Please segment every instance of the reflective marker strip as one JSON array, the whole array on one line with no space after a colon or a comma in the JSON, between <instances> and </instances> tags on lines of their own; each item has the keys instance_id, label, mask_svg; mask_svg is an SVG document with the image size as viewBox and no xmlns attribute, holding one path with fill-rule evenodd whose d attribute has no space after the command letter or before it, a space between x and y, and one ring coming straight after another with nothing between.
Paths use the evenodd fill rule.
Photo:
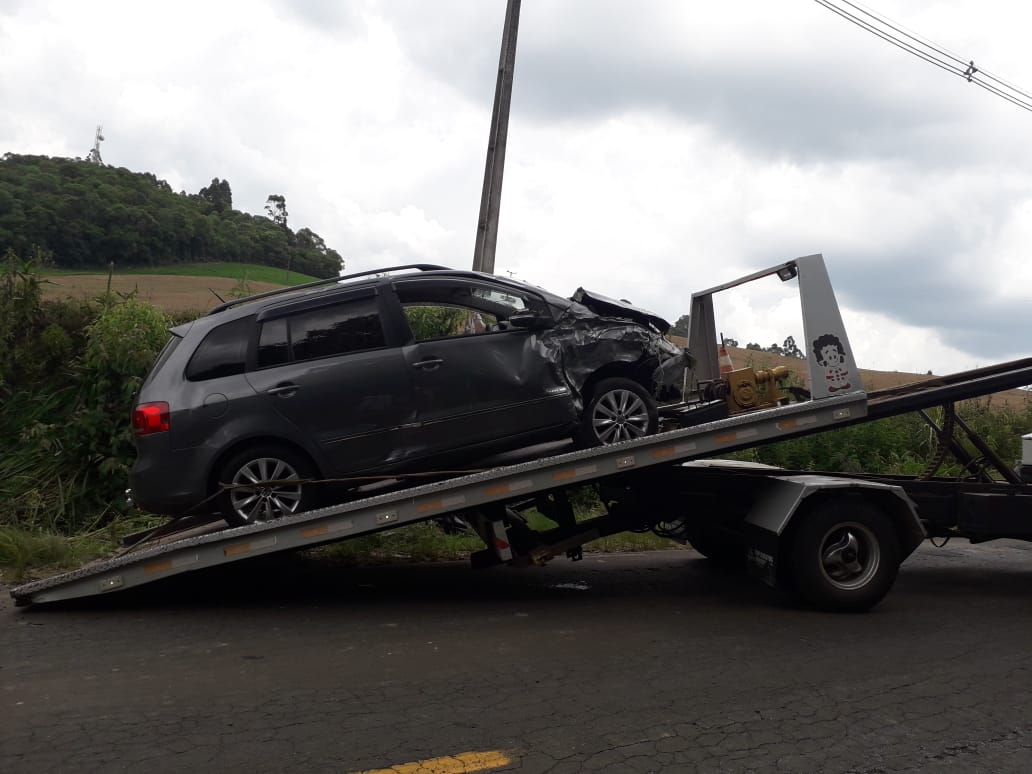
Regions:
<instances>
[{"instance_id":1,"label":"reflective marker strip","mask_svg":"<svg viewBox=\"0 0 1032 774\"><path fill-rule=\"evenodd\" d=\"M423 502L417 505L417 512L424 513L438 511L448 507L452 507L464 504L466 501L465 495L458 495L456 496L448 497L437 500Z\"/></svg>"},{"instance_id":2,"label":"reflective marker strip","mask_svg":"<svg viewBox=\"0 0 1032 774\"><path fill-rule=\"evenodd\" d=\"M270 547L276 545L277 539L274 535L264 539L252 541L244 543L240 543L225 547L223 550L224 556L229 557L237 556L261 549Z\"/></svg>"},{"instance_id":3,"label":"reflective marker strip","mask_svg":"<svg viewBox=\"0 0 1032 774\"><path fill-rule=\"evenodd\" d=\"M151 574L155 573L164 572L176 568L188 565L193 564L199 561L199 555L196 553L176 558L172 558L144 565L143 569L145 573Z\"/></svg>"},{"instance_id":4,"label":"reflective marker strip","mask_svg":"<svg viewBox=\"0 0 1032 774\"><path fill-rule=\"evenodd\" d=\"M121 587L124 582L122 576L114 576L100 580L99 585L101 593L102 592L115 590ZM45 598L40 601L46 601Z\"/></svg>"},{"instance_id":5,"label":"reflective marker strip","mask_svg":"<svg viewBox=\"0 0 1032 774\"><path fill-rule=\"evenodd\" d=\"M470 774L513 764L512 756L504 751L485 751L483 752L468 752L394 765L388 768L364 770L355 774Z\"/></svg>"},{"instance_id":6,"label":"reflective marker strip","mask_svg":"<svg viewBox=\"0 0 1032 774\"><path fill-rule=\"evenodd\" d=\"M350 520L344 520L321 525L311 526L301 529L302 536L306 538L311 538L352 529L354 523Z\"/></svg>"},{"instance_id":7,"label":"reflective marker strip","mask_svg":"<svg viewBox=\"0 0 1032 774\"><path fill-rule=\"evenodd\" d=\"M375 520L378 526L394 522L398 520L398 516L397 511L391 510L377 514L376 513Z\"/></svg>"},{"instance_id":8,"label":"reflective marker strip","mask_svg":"<svg viewBox=\"0 0 1032 774\"><path fill-rule=\"evenodd\" d=\"M724 444L757 436L758 434L758 430L754 428L737 431L732 433L715 436L714 440L716 444Z\"/></svg>"},{"instance_id":9,"label":"reflective marker strip","mask_svg":"<svg viewBox=\"0 0 1032 774\"><path fill-rule=\"evenodd\" d=\"M553 480L558 481L563 481L594 473L597 471L597 465L590 465L559 471L553 474Z\"/></svg>"},{"instance_id":10,"label":"reflective marker strip","mask_svg":"<svg viewBox=\"0 0 1032 774\"><path fill-rule=\"evenodd\" d=\"M780 430L790 430L799 427L809 425L816 424L817 420L816 414L807 416L784 420L777 422L775 426Z\"/></svg>"},{"instance_id":11,"label":"reflective marker strip","mask_svg":"<svg viewBox=\"0 0 1032 774\"><path fill-rule=\"evenodd\" d=\"M653 451L652 455L654 459L664 459L673 455L683 453L694 451L697 447L696 442L686 442L688 443L678 444L671 447L664 447Z\"/></svg>"},{"instance_id":12,"label":"reflective marker strip","mask_svg":"<svg viewBox=\"0 0 1032 774\"><path fill-rule=\"evenodd\" d=\"M525 479L504 484L498 485L485 489L485 495L491 497L531 488L534 482L530 479Z\"/></svg>"}]
</instances>

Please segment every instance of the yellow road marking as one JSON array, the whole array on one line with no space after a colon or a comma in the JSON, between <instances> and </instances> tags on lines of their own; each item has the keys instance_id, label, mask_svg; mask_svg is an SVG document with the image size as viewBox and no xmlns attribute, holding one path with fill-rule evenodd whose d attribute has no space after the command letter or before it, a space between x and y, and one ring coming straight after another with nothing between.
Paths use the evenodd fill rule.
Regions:
<instances>
[{"instance_id":1,"label":"yellow road marking","mask_svg":"<svg viewBox=\"0 0 1032 774\"><path fill-rule=\"evenodd\" d=\"M511 755L503 751L485 751L481 752L467 752L459 754L394 765L388 768L361 771L355 774L464 774L502 767L512 763Z\"/></svg>"}]
</instances>

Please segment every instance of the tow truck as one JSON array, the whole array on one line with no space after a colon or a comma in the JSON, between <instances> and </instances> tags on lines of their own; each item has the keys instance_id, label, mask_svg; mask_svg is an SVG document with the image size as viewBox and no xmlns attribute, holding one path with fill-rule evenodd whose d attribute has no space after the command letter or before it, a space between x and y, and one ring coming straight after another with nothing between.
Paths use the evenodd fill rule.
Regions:
<instances>
[{"instance_id":1,"label":"tow truck","mask_svg":"<svg viewBox=\"0 0 1032 774\"><path fill-rule=\"evenodd\" d=\"M822 255L793 259L692 295L688 347L697 360L685 377L685 401L664 411L666 429L657 434L606 446L547 455L413 485L398 481L393 488L332 506L235 528L187 519L156 529L114 555L60 575L26 583L10 590L18 605L33 605L108 594L175 576L279 552L308 548L451 515L468 521L486 545L471 556L473 567L542 565L560 554L576 560L590 541L619 532L649 530L688 544L717 563L746 568L766 584L786 584L817 609L848 612L869 610L889 593L901 564L927 538L964 538L974 542L1003 538L1032 540L1032 435L1025 437L1023 466L1014 471L955 413L955 402L1032 384L1032 357L871 393L864 389ZM951 452L965 468L961 478L936 477L933 466L920 477L792 471L720 458L731 452L909 412L921 412L939 437L938 463ZM778 369L721 369L713 297L736 286L771 278L797 280L808 356L809 390L785 385L786 374ZM594 486L606 512L578 522L568 493L586 485ZM533 506L556 525L548 530L532 530L524 514ZM928 410L942 406L942 420L934 419Z\"/></svg>"}]
</instances>

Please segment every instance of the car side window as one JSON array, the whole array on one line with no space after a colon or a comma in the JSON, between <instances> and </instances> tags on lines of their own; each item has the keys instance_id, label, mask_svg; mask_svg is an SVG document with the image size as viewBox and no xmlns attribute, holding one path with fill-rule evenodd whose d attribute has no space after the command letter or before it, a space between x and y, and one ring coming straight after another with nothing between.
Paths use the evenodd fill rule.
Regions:
<instances>
[{"instance_id":1,"label":"car side window","mask_svg":"<svg viewBox=\"0 0 1032 774\"><path fill-rule=\"evenodd\" d=\"M211 330L204 338L192 356L186 368L186 378L191 381L201 381L244 373L248 346L254 323L254 317L250 316L221 325Z\"/></svg>"},{"instance_id":2,"label":"car side window","mask_svg":"<svg viewBox=\"0 0 1032 774\"><path fill-rule=\"evenodd\" d=\"M510 329L507 320L513 313L531 308L531 299L519 292L506 288L471 282L457 282L453 281L421 281L399 282L394 286L415 341L419 341L493 333Z\"/></svg>"},{"instance_id":3,"label":"car side window","mask_svg":"<svg viewBox=\"0 0 1032 774\"><path fill-rule=\"evenodd\" d=\"M492 315L480 312L474 309L444 305L425 304L402 305L414 339L418 341L480 334L496 329L498 320Z\"/></svg>"},{"instance_id":4,"label":"car side window","mask_svg":"<svg viewBox=\"0 0 1032 774\"><path fill-rule=\"evenodd\" d=\"M284 317L264 321L259 338L257 366L261 368L296 361L310 360L385 347L385 336L374 297L302 310Z\"/></svg>"}]
</instances>

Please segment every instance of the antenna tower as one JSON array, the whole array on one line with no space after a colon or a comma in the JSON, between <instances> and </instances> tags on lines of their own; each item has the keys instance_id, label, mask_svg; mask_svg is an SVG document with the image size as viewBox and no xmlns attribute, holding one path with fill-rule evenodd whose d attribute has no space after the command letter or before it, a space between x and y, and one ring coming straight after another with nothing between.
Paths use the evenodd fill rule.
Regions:
<instances>
[{"instance_id":1,"label":"antenna tower","mask_svg":"<svg viewBox=\"0 0 1032 774\"><path fill-rule=\"evenodd\" d=\"M95 140L93 148L90 150L87 156L87 161L98 165L103 165L100 150L100 142L104 141L105 139L102 132L102 125L98 125L96 129Z\"/></svg>"}]
</instances>

